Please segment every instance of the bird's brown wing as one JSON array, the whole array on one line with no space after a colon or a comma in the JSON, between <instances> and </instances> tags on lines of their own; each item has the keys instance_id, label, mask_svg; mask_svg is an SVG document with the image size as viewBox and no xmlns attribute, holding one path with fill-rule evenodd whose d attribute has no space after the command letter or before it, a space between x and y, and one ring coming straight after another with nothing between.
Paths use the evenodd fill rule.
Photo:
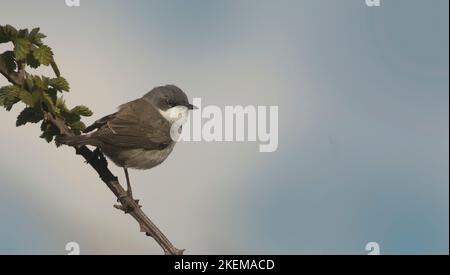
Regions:
<instances>
[{"instance_id":1,"label":"bird's brown wing","mask_svg":"<svg viewBox=\"0 0 450 275\"><path fill-rule=\"evenodd\" d=\"M170 135L170 124L150 103L143 99L139 99L122 105L117 113L110 116L98 130L90 136L106 145L124 148L135 149L139 148L151 150L159 149L163 149L172 143Z\"/></svg>"},{"instance_id":2,"label":"bird's brown wing","mask_svg":"<svg viewBox=\"0 0 450 275\"><path fill-rule=\"evenodd\" d=\"M111 114L104 117L96 121L91 125L87 127L83 130L83 133L88 133L100 128L105 125L106 125L106 123L114 118L118 113L118 112Z\"/></svg>"}]
</instances>

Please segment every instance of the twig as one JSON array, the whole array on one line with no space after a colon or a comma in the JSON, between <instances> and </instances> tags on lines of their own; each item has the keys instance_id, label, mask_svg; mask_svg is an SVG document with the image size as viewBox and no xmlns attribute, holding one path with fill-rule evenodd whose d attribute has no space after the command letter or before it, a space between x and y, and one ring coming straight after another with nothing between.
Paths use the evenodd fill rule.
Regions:
<instances>
[{"instance_id":1,"label":"twig","mask_svg":"<svg viewBox=\"0 0 450 275\"><path fill-rule=\"evenodd\" d=\"M109 170L106 158L99 150L91 151L87 146L79 146L75 148L77 154L82 156L86 161L98 174L101 179L114 194L120 203L120 205L115 205L115 208L119 209L130 215L139 223L140 231L146 233L147 236L153 237L162 248L167 255L182 255L184 250L176 248L143 211L137 200L134 199L121 185L117 177ZM15 85L22 86L25 80L25 69L20 63L18 67L18 72L8 70L4 62L0 57L0 73L11 83ZM64 121L49 112L45 112L45 119L59 129L60 134L64 136L74 136L72 132L67 126ZM58 77L60 74L57 68L56 63L52 62L52 68Z\"/></svg>"},{"instance_id":2,"label":"twig","mask_svg":"<svg viewBox=\"0 0 450 275\"><path fill-rule=\"evenodd\" d=\"M11 83L18 86L22 86L23 85L24 79L23 75L19 75L19 73L14 71L9 71L6 65L4 60L0 57L0 73Z\"/></svg>"}]
</instances>

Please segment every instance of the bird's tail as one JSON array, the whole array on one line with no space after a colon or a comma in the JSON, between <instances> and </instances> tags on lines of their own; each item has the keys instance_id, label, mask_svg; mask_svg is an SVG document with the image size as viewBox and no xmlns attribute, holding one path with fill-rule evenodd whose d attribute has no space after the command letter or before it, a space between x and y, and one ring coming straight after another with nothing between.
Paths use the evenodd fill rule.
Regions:
<instances>
[{"instance_id":1,"label":"bird's tail","mask_svg":"<svg viewBox=\"0 0 450 275\"><path fill-rule=\"evenodd\" d=\"M79 136L60 136L56 137L56 140L55 140L57 144L62 144L70 146L74 146L91 145L98 145L93 138L88 135L81 135Z\"/></svg>"}]
</instances>

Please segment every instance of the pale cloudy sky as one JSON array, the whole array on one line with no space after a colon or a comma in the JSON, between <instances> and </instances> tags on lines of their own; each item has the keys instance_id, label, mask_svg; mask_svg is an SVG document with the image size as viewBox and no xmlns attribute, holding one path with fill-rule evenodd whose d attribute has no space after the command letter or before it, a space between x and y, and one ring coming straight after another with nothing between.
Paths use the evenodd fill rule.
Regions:
<instances>
[{"instance_id":1,"label":"pale cloudy sky","mask_svg":"<svg viewBox=\"0 0 450 275\"><path fill-rule=\"evenodd\" d=\"M260 154L256 143L181 143L164 164L150 171L131 171L134 191L148 213L175 244L190 253L223 254L309 254L363 254L366 242L377 241L385 254L448 253L449 235L449 109L448 0L383 0L381 8L367 8L362 0L205 1L82 0L79 8L67 8L62 0L1 0L0 5L0 23L29 28L39 26L48 37L46 41L53 48L62 73L71 82L72 92L65 97L70 105L87 104L96 112L87 122L114 111L117 105L141 96L153 87L163 84L177 84L191 97L201 97L204 104L224 105L279 105L279 149L276 153ZM138 232L138 226L128 217L113 209L114 198L89 167L68 148L57 149L37 138L39 131L37 126L15 127L15 118L20 110L16 108L11 112L0 111L1 134L0 141L0 254L64 254L65 243L72 241L80 243L82 254L119 254L162 253L154 242ZM121 168L111 167L122 178Z\"/></svg>"}]
</instances>

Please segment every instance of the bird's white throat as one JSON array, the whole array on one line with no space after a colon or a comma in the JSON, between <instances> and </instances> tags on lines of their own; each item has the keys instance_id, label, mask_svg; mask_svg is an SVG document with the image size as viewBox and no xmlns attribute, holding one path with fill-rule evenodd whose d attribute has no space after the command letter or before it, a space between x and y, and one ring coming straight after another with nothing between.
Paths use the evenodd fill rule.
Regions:
<instances>
[{"instance_id":1,"label":"bird's white throat","mask_svg":"<svg viewBox=\"0 0 450 275\"><path fill-rule=\"evenodd\" d=\"M167 120L171 123L173 123L181 119L186 120L186 117L187 119L189 109L187 107L183 106L176 106L163 111L164 110L159 110L160 114Z\"/></svg>"}]
</instances>

